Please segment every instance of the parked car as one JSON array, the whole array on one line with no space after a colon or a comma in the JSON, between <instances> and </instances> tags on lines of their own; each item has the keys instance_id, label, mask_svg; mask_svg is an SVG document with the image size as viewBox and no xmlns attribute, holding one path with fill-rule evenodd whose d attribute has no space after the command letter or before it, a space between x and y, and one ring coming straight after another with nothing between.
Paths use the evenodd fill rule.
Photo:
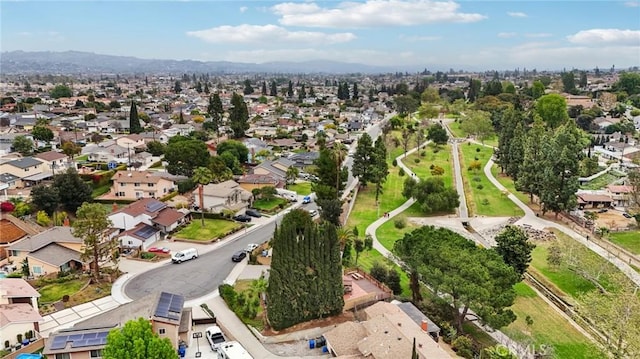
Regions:
<instances>
[{"instance_id":1,"label":"parked car","mask_svg":"<svg viewBox=\"0 0 640 359\"><path fill-rule=\"evenodd\" d=\"M151 247L146 251L150 252L165 253L170 253L170 249L166 247Z\"/></svg>"},{"instance_id":2,"label":"parked car","mask_svg":"<svg viewBox=\"0 0 640 359\"><path fill-rule=\"evenodd\" d=\"M205 332L205 335L212 349L212 350L217 351L220 345L226 341L226 340L219 326L215 325L214 326L208 327Z\"/></svg>"},{"instance_id":3,"label":"parked car","mask_svg":"<svg viewBox=\"0 0 640 359\"><path fill-rule=\"evenodd\" d=\"M633 218L633 216L626 212L625 211L622 215L626 218L631 219L629 218Z\"/></svg>"},{"instance_id":4,"label":"parked car","mask_svg":"<svg viewBox=\"0 0 640 359\"><path fill-rule=\"evenodd\" d=\"M598 213L604 213L608 211L608 209L606 208L602 208L598 210Z\"/></svg>"},{"instance_id":5,"label":"parked car","mask_svg":"<svg viewBox=\"0 0 640 359\"><path fill-rule=\"evenodd\" d=\"M187 248L189 249L182 250L177 252L173 254L172 258L172 262L174 263L178 263L178 264L188 260L194 259L198 257L198 253L196 249L194 248Z\"/></svg>"},{"instance_id":6,"label":"parked car","mask_svg":"<svg viewBox=\"0 0 640 359\"><path fill-rule=\"evenodd\" d=\"M313 209L312 209L308 211L311 217L313 217L317 215L318 214L317 210Z\"/></svg>"},{"instance_id":7,"label":"parked car","mask_svg":"<svg viewBox=\"0 0 640 359\"><path fill-rule=\"evenodd\" d=\"M259 247L259 245L254 243L251 243L247 245L246 250L247 253L252 253L255 249Z\"/></svg>"},{"instance_id":8,"label":"parked car","mask_svg":"<svg viewBox=\"0 0 640 359\"><path fill-rule=\"evenodd\" d=\"M245 212L246 215L257 218L259 218L263 215L260 212L254 209L247 209Z\"/></svg>"},{"instance_id":9,"label":"parked car","mask_svg":"<svg viewBox=\"0 0 640 359\"><path fill-rule=\"evenodd\" d=\"M245 214L241 214L233 217L234 220L241 222L249 222L251 221L251 217Z\"/></svg>"},{"instance_id":10,"label":"parked car","mask_svg":"<svg viewBox=\"0 0 640 359\"><path fill-rule=\"evenodd\" d=\"M247 256L246 251L242 250L244 251L239 251L235 252L232 256L232 261L235 262L239 262L243 260Z\"/></svg>"},{"instance_id":11,"label":"parked car","mask_svg":"<svg viewBox=\"0 0 640 359\"><path fill-rule=\"evenodd\" d=\"M305 196L303 199L302 203L305 204L311 203L312 201L312 200L311 196Z\"/></svg>"}]
</instances>

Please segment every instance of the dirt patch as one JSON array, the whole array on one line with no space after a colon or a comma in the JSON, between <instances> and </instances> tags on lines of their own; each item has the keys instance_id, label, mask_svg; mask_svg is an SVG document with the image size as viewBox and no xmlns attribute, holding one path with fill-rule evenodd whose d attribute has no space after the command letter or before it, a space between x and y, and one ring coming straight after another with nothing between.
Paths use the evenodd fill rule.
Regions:
<instances>
[{"instance_id":1,"label":"dirt patch","mask_svg":"<svg viewBox=\"0 0 640 359\"><path fill-rule=\"evenodd\" d=\"M281 335L308 329L335 326L335 325L350 321L354 321L354 316L352 312L344 312L339 315L327 318L319 319L297 324L291 327L278 331L270 329L266 329L262 331L262 334L266 336Z\"/></svg>"},{"instance_id":2,"label":"dirt patch","mask_svg":"<svg viewBox=\"0 0 640 359\"><path fill-rule=\"evenodd\" d=\"M596 220L596 227L605 227L611 230L615 230L623 228L626 228L634 223L636 221L633 219L628 219L623 216L621 212L609 210L608 212L598 213L598 217Z\"/></svg>"}]
</instances>

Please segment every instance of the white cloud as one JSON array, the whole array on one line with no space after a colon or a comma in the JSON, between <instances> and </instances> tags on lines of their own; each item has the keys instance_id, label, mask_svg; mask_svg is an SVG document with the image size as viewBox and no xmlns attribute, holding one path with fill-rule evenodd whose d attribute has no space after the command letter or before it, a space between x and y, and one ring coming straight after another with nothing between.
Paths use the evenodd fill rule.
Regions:
<instances>
[{"instance_id":1,"label":"white cloud","mask_svg":"<svg viewBox=\"0 0 640 359\"><path fill-rule=\"evenodd\" d=\"M626 7L640 7L640 1L628 1L624 3L625 8Z\"/></svg>"},{"instance_id":2,"label":"white cloud","mask_svg":"<svg viewBox=\"0 0 640 359\"><path fill-rule=\"evenodd\" d=\"M496 35L500 38L512 38L517 36L517 33L515 32L501 32Z\"/></svg>"},{"instance_id":3,"label":"white cloud","mask_svg":"<svg viewBox=\"0 0 640 359\"><path fill-rule=\"evenodd\" d=\"M512 17L521 18L525 18L529 16L526 13L522 12L507 12L508 15Z\"/></svg>"},{"instance_id":4,"label":"white cloud","mask_svg":"<svg viewBox=\"0 0 640 359\"><path fill-rule=\"evenodd\" d=\"M640 30L605 29L590 29L580 31L575 34L567 36L567 38L571 43L580 44L622 44L640 46Z\"/></svg>"},{"instance_id":5,"label":"white cloud","mask_svg":"<svg viewBox=\"0 0 640 359\"><path fill-rule=\"evenodd\" d=\"M402 34L398 37L401 41L410 42L415 42L432 41L436 41L442 39L442 37L440 36L422 36L406 35Z\"/></svg>"},{"instance_id":6,"label":"white cloud","mask_svg":"<svg viewBox=\"0 0 640 359\"><path fill-rule=\"evenodd\" d=\"M282 27L274 25L252 25L244 24L237 26L221 26L203 30L191 31L187 32L187 36L192 36L211 43L229 43L233 44L260 43L301 43L306 44L310 43L319 44L332 44L349 42L357 38L353 33L331 33L300 31L290 31Z\"/></svg>"},{"instance_id":7,"label":"white cloud","mask_svg":"<svg viewBox=\"0 0 640 359\"><path fill-rule=\"evenodd\" d=\"M460 5L452 1L412 0L369 0L365 2L343 2L332 8L323 8L314 3L283 3L275 5L271 8L274 13L280 16L279 23L283 25L296 26L338 28L358 28L378 26L404 26L445 22L462 23L476 22L485 19L485 15L474 13L463 13L458 11Z\"/></svg>"},{"instance_id":8,"label":"white cloud","mask_svg":"<svg viewBox=\"0 0 640 359\"><path fill-rule=\"evenodd\" d=\"M528 38L547 38L552 36L552 34L548 33L528 33L524 35L524 36Z\"/></svg>"},{"instance_id":9,"label":"white cloud","mask_svg":"<svg viewBox=\"0 0 640 359\"><path fill-rule=\"evenodd\" d=\"M243 13L247 11L248 9L248 7L247 6L243 6L239 8L240 12Z\"/></svg>"}]
</instances>

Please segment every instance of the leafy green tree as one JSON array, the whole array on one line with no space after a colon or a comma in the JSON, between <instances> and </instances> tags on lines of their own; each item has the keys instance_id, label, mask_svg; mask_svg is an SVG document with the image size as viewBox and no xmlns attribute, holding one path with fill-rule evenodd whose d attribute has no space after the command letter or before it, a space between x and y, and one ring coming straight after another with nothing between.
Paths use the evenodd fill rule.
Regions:
<instances>
[{"instance_id":1,"label":"leafy green tree","mask_svg":"<svg viewBox=\"0 0 640 359\"><path fill-rule=\"evenodd\" d=\"M409 271L412 291L419 290L418 279L423 281L449 305L456 329L461 333L464 333L463 325L469 310L473 310L479 317L481 321L496 329L509 324L516 319L515 315L509 308L514 302L516 294L512 286L519 281L519 276L500 256L495 250L481 248L460 235L448 229L425 226L406 234L402 239L395 242L393 251L407 267Z\"/></svg>"},{"instance_id":2,"label":"leafy green tree","mask_svg":"<svg viewBox=\"0 0 640 359\"><path fill-rule=\"evenodd\" d=\"M530 202L533 202L533 196L539 196L541 191L544 178L544 174L542 170L544 162L543 141L545 138L545 127L543 122L539 116L536 116L533 124L530 130L525 134L525 140L523 161L519 169L516 187L530 194Z\"/></svg>"},{"instance_id":3,"label":"leafy green tree","mask_svg":"<svg viewBox=\"0 0 640 359\"><path fill-rule=\"evenodd\" d=\"M342 272L339 243L335 226L329 222L314 223L306 211L296 209L285 215L281 223L276 229L272 240L273 254L267 294L268 302L267 315L270 325L277 331L305 321L331 316L342 312L344 303L343 298Z\"/></svg>"},{"instance_id":4,"label":"leafy green tree","mask_svg":"<svg viewBox=\"0 0 640 359\"><path fill-rule=\"evenodd\" d=\"M620 91L623 91L630 95L640 94L640 73L634 72L626 72L621 74L620 75L618 81L615 83L614 88ZM640 107L639 105L635 107Z\"/></svg>"},{"instance_id":5,"label":"leafy green tree","mask_svg":"<svg viewBox=\"0 0 640 359\"><path fill-rule=\"evenodd\" d=\"M361 239L355 239L354 242L354 249L356 253L355 264L357 268L357 266L360 253L364 251L365 247L364 246L364 241Z\"/></svg>"},{"instance_id":6,"label":"leafy green tree","mask_svg":"<svg viewBox=\"0 0 640 359\"><path fill-rule=\"evenodd\" d=\"M14 138L11 146L13 150L23 155L24 156L28 156L32 154L34 149L34 144L32 140L23 135L19 135Z\"/></svg>"},{"instance_id":7,"label":"leafy green tree","mask_svg":"<svg viewBox=\"0 0 640 359\"><path fill-rule=\"evenodd\" d=\"M42 141L48 142L52 140L54 138L54 134L53 133L50 129L45 126L35 126L32 130L32 137L37 140Z\"/></svg>"},{"instance_id":8,"label":"leafy green tree","mask_svg":"<svg viewBox=\"0 0 640 359\"><path fill-rule=\"evenodd\" d=\"M150 358L161 359L177 359L178 355L168 338L161 338L156 334L153 331L150 321L144 318L139 318L136 320L131 320L125 323L124 327L112 330L107 337L107 343L102 352L103 359L146 359Z\"/></svg>"},{"instance_id":9,"label":"leafy green tree","mask_svg":"<svg viewBox=\"0 0 640 359\"><path fill-rule=\"evenodd\" d=\"M183 175L189 177L193 176L193 171L198 167L206 167L209 163L210 156L206 146L203 142L196 140L183 139L174 142L170 141L165 150L165 155L164 159L168 162L167 171L172 174L179 175Z\"/></svg>"},{"instance_id":10,"label":"leafy green tree","mask_svg":"<svg viewBox=\"0 0 640 359\"><path fill-rule=\"evenodd\" d=\"M198 190L200 205L200 210L202 215L201 218L201 226L204 227L204 213L205 211L203 193L203 186L210 183L213 179L214 176L210 169L206 167L199 167L194 170L192 180L199 185Z\"/></svg>"},{"instance_id":11,"label":"leafy green tree","mask_svg":"<svg viewBox=\"0 0 640 359\"><path fill-rule=\"evenodd\" d=\"M60 200L60 196L56 187L45 185L38 185L33 187L30 194L31 199L31 203L38 208L42 210L50 216L53 215L54 211L58 208Z\"/></svg>"},{"instance_id":12,"label":"leafy green tree","mask_svg":"<svg viewBox=\"0 0 640 359\"><path fill-rule=\"evenodd\" d=\"M62 152L69 157L70 160L73 160L74 156L80 153L81 151L81 147L74 143L70 141L64 141L62 145Z\"/></svg>"},{"instance_id":13,"label":"leafy green tree","mask_svg":"<svg viewBox=\"0 0 640 359\"><path fill-rule=\"evenodd\" d=\"M231 169L227 167L224 161L218 156L211 156L209 162L208 166L207 166L212 173L213 177L211 182L215 183L219 183L233 178L233 173Z\"/></svg>"},{"instance_id":14,"label":"leafy green tree","mask_svg":"<svg viewBox=\"0 0 640 359\"><path fill-rule=\"evenodd\" d=\"M371 161L372 162L370 172L370 180L375 184L376 194L376 203L378 200L379 196L382 192L384 183L386 182L387 177L389 173L387 160L386 162L387 153L385 145L382 139L378 139L375 143L373 149L373 153Z\"/></svg>"},{"instance_id":15,"label":"leafy green tree","mask_svg":"<svg viewBox=\"0 0 640 359\"><path fill-rule=\"evenodd\" d=\"M575 76L573 72L565 72L561 74L562 84L563 82L563 88L564 92L571 93L576 93Z\"/></svg>"},{"instance_id":16,"label":"leafy green tree","mask_svg":"<svg viewBox=\"0 0 640 359\"><path fill-rule=\"evenodd\" d=\"M71 88L66 85L60 84L54 87L50 92L50 96L54 99L65 98L72 97L73 95Z\"/></svg>"},{"instance_id":17,"label":"leafy green tree","mask_svg":"<svg viewBox=\"0 0 640 359\"><path fill-rule=\"evenodd\" d=\"M92 202L92 191L91 186L84 182L74 168L68 168L65 172L55 175L54 177L52 186L57 189L59 196L61 205L70 212L74 212L85 202Z\"/></svg>"},{"instance_id":18,"label":"leafy green tree","mask_svg":"<svg viewBox=\"0 0 640 359\"><path fill-rule=\"evenodd\" d=\"M221 155L226 152L231 152L237 159L240 164L245 164L248 160L249 150L242 142L234 140L227 140L222 142L217 145L217 154Z\"/></svg>"},{"instance_id":19,"label":"leafy green tree","mask_svg":"<svg viewBox=\"0 0 640 359\"><path fill-rule=\"evenodd\" d=\"M299 170L294 166L289 166L291 167L287 168L286 175L286 180L287 184L292 183L294 183L298 177L299 173Z\"/></svg>"},{"instance_id":20,"label":"leafy green tree","mask_svg":"<svg viewBox=\"0 0 640 359\"><path fill-rule=\"evenodd\" d=\"M549 94L541 97L537 100L535 107L535 111L550 128L557 128L569 120L565 97L558 94Z\"/></svg>"},{"instance_id":21,"label":"leafy green tree","mask_svg":"<svg viewBox=\"0 0 640 359\"><path fill-rule=\"evenodd\" d=\"M440 124L432 124L428 129L427 139L433 142L437 145L442 145L446 144L449 139L447 132Z\"/></svg>"},{"instance_id":22,"label":"leafy green tree","mask_svg":"<svg viewBox=\"0 0 640 359\"><path fill-rule=\"evenodd\" d=\"M400 116L406 116L416 111L420 105L419 101L413 97L408 95L403 95L394 97L394 102L396 110Z\"/></svg>"},{"instance_id":23,"label":"leafy green tree","mask_svg":"<svg viewBox=\"0 0 640 359\"><path fill-rule=\"evenodd\" d=\"M537 80L533 82L532 87L532 96L535 100L539 98L545 94L545 85L539 80Z\"/></svg>"},{"instance_id":24,"label":"leafy green tree","mask_svg":"<svg viewBox=\"0 0 640 359\"><path fill-rule=\"evenodd\" d=\"M234 138L240 138L244 137L246 130L250 128L248 121L248 111L247 106L242 95L234 93L231 100L231 106L229 117L229 125L233 132Z\"/></svg>"},{"instance_id":25,"label":"leafy green tree","mask_svg":"<svg viewBox=\"0 0 640 359\"><path fill-rule=\"evenodd\" d=\"M471 111L463 120L460 126L462 130L471 135L472 135L483 143L486 139L490 137L494 134L494 130L492 122L490 113L483 111Z\"/></svg>"},{"instance_id":26,"label":"leafy green tree","mask_svg":"<svg viewBox=\"0 0 640 359\"><path fill-rule=\"evenodd\" d=\"M216 156L216 157L223 161L226 167L230 169L233 174L237 174L238 175L243 173L242 167L240 163L236 157L235 157L231 151L227 151L220 154L222 155Z\"/></svg>"},{"instance_id":27,"label":"leafy green tree","mask_svg":"<svg viewBox=\"0 0 640 359\"><path fill-rule=\"evenodd\" d=\"M502 93L503 92L503 88L502 83L498 80L497 79L486 82L483 90L483 94L486 96L496 96Z\"/></svg>"},{"instance_id":28,"label":"leafy green tree","mask_svg":"<svg viewBox=\"0 0 640 359\"><path fill-rule=\"evenodd\" d=\"M482 84L480 80L476 79L470 79L469 87L467 97L469 100L469 102L474 102L476 101L480 94L481 86Z\"/></svg>"},{"instance_id":29,"label":"leafy green tree","mask_svg":"<svg viewBox=\"0 0 640 359\"><path fill-rule=\"evenodd\" d=\"M99 281L100 277L100 262L111 262L117 265L119 256L118 249L119 245L117 239L109 239L107 231L112 225L111 221L108 218L108 211L102 204L85 202L76 212L76 219L72 226L73 235L83 240L82 252L81 257L84 261L91 261L91 268L93 277L95 281Z\"/></svg>"},{"instance_id":30,"label":"leafy green tree","mask_svg":"<svg viewBox=\"0 0 640 359\"><path fill-rule=\"evenodd\" d=\"M497 244L495 249L502 257L506 264L510 265L522 278L527 269L532 258L531 253L535 246L533 243L529 242L527 233L523 231L519 226L507 225L495 238Z\"/></svg>"},{"instance_id":31,"label":"leafy green tree","mask_svg":"<svg viewBox=\"0 0 640 359\"><path fill-rule=\"evenodd\" d=\"M41 210L36 213L36 223L40 225L40 226L47 227L51 224L52 221L45 211Z\"/></svg>"},{"instance_id":32,"label":"leafy green tree","mask_svg":"<svg viewBox=\"0 0 640 359\"><path fill-rule=\"evenodd\" d=\"M152 154L150 155L157 156L162 156L164 153L166 147L167 146L162 143L158 141L152 141L148 143L147 144L147 151Z\"/></svg>"},{"instance_id":33,"label":"leafy green tree","mask_svg":"<svg viewBox=\"0 0 640 359\"><path fill-rule=\"evenodd\" d=\"M140 120L138 114L137 107L135 101L132 101L131 104L129 117L130 123L130 133L133 134L137 134L143 132L143 128L140 123Z\"/></svg>"},{"instance_id":34,"label":"leafy green tree","mask_svg":"<svg viewBox=\"0 0 640 359\"><path fill-rule=\"evenodd\" d=\"M543 212L552 211L557 215L562 211L568 211L574 209L577 203L576 193L579 187L580 161L583 155L582 151L588 143L582 131L578 129L573 121L568 121L558 129L543 142L544 161L542 170L544 174L542 182L540 199L543 203Z\"/></svg>"},{"instance_id":35,"label":"leafy green tree","mask_svg":"<svg viewBox=\"0 0 640 359\"><path fill-rule=\"evenodd\" d=\"M346 169L341 167L340 156L336 156L329 148L320 149L319 157L314 162L316 169L315 175L320 179L311 186L318 196L318 199L333 199L338 198L338 191L343 189L348 177L348 173ZM317 188L320 184L334 189L331 191L325 191L321 188ZM324 197L325 194L328 197Z\"/></svg>"},{"instance_id":36,"label":"leafy green tree","mask_svg":"<svg viewBox=\"0 0 640 359\"><path fill-rule=\"evenodd\" d=\"M354 177L358 177L361 186L366 186L368 182L370 182L372 178L371 172L374 154L373 151L373 143L371 137L365 132L358 140L356 149L353 155L352 174Z\"/></svg>"},{"instance_id":37,"label":"leafy green tree","mask_svg":"<svg viewBox=\"0 0 640 359\"><path fill-rule=\"evenodd\" d=\"M325 221L331 223L336 226L341 226L340 217L342 210L342 202L338 199L318 199L317 202L321 209L320 213L320 217Z\"/></svg>"},{"instance_id":38,"label":"leafy green tree","mask_svg":"<svg viewBox=\"0 0 640 359\"><path fill-rule=\"evenodd\" d=\"M451 211L459 206L459 196L455 189L446 187L441 177L433 177L427 178L419 182L409 176L405 181L402 194L406 199L415 198L420 205L422 210L426 213L445 212Z\"/></svg>"}]
</instances>

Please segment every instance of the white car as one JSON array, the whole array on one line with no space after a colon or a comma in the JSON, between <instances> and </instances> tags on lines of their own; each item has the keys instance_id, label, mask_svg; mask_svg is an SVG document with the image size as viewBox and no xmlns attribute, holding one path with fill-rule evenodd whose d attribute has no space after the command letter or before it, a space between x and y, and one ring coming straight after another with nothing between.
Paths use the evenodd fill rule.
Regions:
<instances>
[{"instance_id":1,"label":"white car","mask_svg":"<svg viewBox=\"0 0 640 359\"><path fill-rule=\"evenodd\" d=\"M254 243L249 243L251 244L248 244L245 250L248 253L252 253L253 251L259 247L259 245Z\"/></svg>"},{"instance_id":2,"label":"white car","mask_svg":"<svg viewBox=\"0 0 640 359\"><path fill-rule=\"evenodd\" d=\"M317 210L313 209L312 209L308 211L310 216L313 217L317 215L318 214Z\"/></svg>"},{"instance_id":3,"label":"white car","mask_svg":"<svg viewBox=\"0 0 640 359\"><path fill-rule=\"evenodd\" d=\"M214 326L208 327L205 332L205 335L213 351L217 351L222 343L224 343L226 340L219 326L215 325Z\"/></svg>"}]
</instances>

